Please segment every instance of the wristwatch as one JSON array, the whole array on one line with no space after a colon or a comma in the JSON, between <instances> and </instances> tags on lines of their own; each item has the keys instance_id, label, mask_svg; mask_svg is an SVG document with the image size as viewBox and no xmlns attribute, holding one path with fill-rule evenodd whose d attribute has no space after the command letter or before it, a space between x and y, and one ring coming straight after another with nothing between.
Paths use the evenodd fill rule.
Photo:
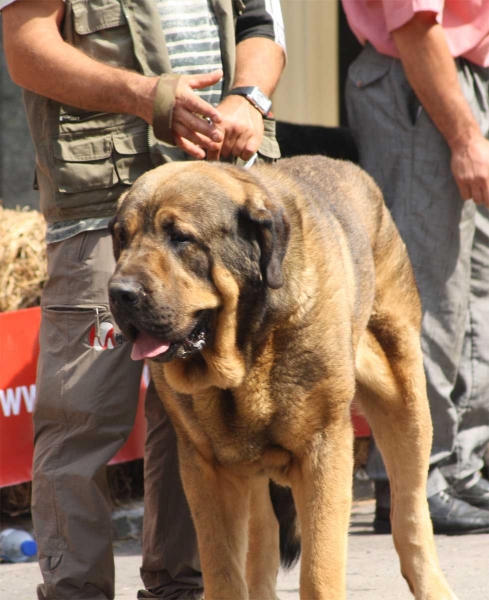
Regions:
<instances>
[{"instance_id":1,"label":"wristwatch","mask_svg":"<svg viewBox=\"0 0 489 600\"><path fill-rule=\"evenodd\" d=\"M229 95L243 95L265 118L269 113L273 102L256 86L244 86L233 88L229 93Z\"/></svg>"}]
</instances>

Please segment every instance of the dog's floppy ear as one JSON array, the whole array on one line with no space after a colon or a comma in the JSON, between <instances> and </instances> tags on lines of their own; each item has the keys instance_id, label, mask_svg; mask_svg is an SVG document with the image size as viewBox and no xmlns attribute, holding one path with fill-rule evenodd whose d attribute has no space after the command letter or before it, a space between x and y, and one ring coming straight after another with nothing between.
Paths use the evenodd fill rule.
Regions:
<instances>
[{"instance_id":1,"label":"dog's floppy ear","mask_svg":"<svg viewBox=\"0 0 489 600\"><path fill-rule=\"evenodd\" d=\"M115 260L117 261L119 257L121 252L120 241L118 236L116 235L115 228L118 219L117 214L109 221L108 226L109 231L112 237L113 248L113 252ZM124 200L128 194L131 188L122 193L117 202L117 210L119 210Z\"/></svg>"},{"instance_id":2,"label":"dog's floppy ear","mask_svg":"<svg viewBox=\"0 0 489 600\"><path fill-rule=\"evenodd\" d=\"M260 263L261 271L266 284L273 289L277 289L283 286L282 262L286 252L290 233L290 224L283 208L272 203L270 199L255 194L247 199L243 209L248 219L257 226L258 240L261 252Z\"/></svg>"},{"instance_id":3,"label":"dog's floppy ear","mask_svg":"<svg viewBox=\"0 0 489 600\"><path fill-rule=\"evenodd\" d=\"M108 226L109 231L111 235L112 239L113 254L116 261L120 258L121 250L119 238L115 232L115 226L117 222L117 214L109 221Z\"/></svg>"}]
</instances>

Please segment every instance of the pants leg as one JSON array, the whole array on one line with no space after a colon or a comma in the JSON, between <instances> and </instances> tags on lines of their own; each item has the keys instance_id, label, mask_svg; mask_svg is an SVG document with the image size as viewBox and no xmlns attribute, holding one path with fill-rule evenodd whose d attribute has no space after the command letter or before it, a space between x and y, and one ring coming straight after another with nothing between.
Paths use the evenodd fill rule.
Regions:
<instances>
[{"instance_id":1,"label":"pants leg","mask_svg":"<svg viewBox=\"0 0 489 600\"><path fill-rule=\"evenodd\" d=\"M350 124L359 148L360 163L374 178L380 186L411 258L423 306L422 343L430 404L434 428L434 436L431 460L432 468L428 483L428 496L448 487L438 467L452 454L458 430L458 413L452 398L462 354L470 292L471 257L475 228L475 204L461 200L450 170L450 151L445 141L418 102L405 77L400 61L377 53L373 48L367 47L351 67L347 87L347 100ZM369 460L368 471L375 480L387 478L379 452L374 448ZM466 80L464 90L470 103L476 103L476 95Z\"/></svg>"},{"instance_id":2,"label":"pants leg","mask_svg":"<svg viewBox=\"0 0 489 600\"><path fill-rule=\"evenodd\" d=\"M458 430L453 453L447 464L442 467L441 471L445 477L457 490L478 480L483 463L483 455L489 448L489 256L489 210L484 207L478 207L475 219L475 234L471 257L471 280L466 332L461 362L459 367L457 381L451 397L458 411ZM471 107L485 137L489 139L489 69L461 63L461 82L467 96L472 95Z\"/></svg>"},{"instance_id":3,"label":"pants leg","mask_svg":"<svg viewBox=\"0 0 489 600\"><path fill-rule=\"evenodd\" d=\"M179 470L176 436L173 427L153 384L151 382L146 398L147 437L145 451L145 504L143 534L143 562L141 574L146 589L157 589L159 598L182 598L187 596L184 591L197 593L202 591L203 584L195 530L181 481Z\"/></svg>"},{"instance_id":4,"label":"pants leg","mask_svg":"<svg viewBox=\"0 0 489 600\"><path fill-rule=\"evenodd\" d=\"M471 282L466 332L461 362L455 387L452 394L452 399L456 407L458 416L458 429L454 450L447 464L441 467L441 472L450 484L460 489L477 480L484 463L483 459L485 451L489 446L489 264L489 210L479 206L476 217L476 229L471 260Z\"/></svg>"},{"instance_id":5,"label":"pants leg","mask_svg":"<svg viewBox=\"0 0 489 600\"><path fill-rule=\"evenodd\" d=\"M38 599L55 600L87 599L94 600L114 599L114 567L112 550L111 505L106 478L106 465L124 443L132 428L137 407L142 365L130 360L130 345L113 329L107 301L107 282L113 270L111 243L108 231L85 232L48 247L48 280L43 293L36 403L34 414L35 440L32 513L39 549L39 561L44 581L38 588Z\"/></svg>"}]
</instances>

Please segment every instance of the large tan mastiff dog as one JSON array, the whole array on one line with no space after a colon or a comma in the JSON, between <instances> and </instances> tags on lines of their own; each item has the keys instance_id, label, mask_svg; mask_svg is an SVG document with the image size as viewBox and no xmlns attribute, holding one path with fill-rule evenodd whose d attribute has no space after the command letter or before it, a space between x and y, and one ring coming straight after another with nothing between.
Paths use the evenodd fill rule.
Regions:
<instances>
[{"instance_id":1,"label":"large tan mastiff dog","mask_svg":"<svg viewBox=\"0 0 489 600\"><path fill-rule=\"evenodd\" d=\"M273 599L279 562L279 526L270 497L269 479L292 490L302 538L301 599L345 599L345 569L352 486L353 436L349 409L354 398L363 408L385 460L392 486L392 530L404 577L415 597L421 600L455 599L439 568L426 498L426 481L432 433L420 347L420 304L406 251L376 185L362 170L350 163L319 157L301 157L247 170L228 165L198 162L166 165L142 176L125 196L111 226L117 265L109 287L112 311L122 331L133 343L133 359L150 358L152 376L177 433L182 479L198 535L206 600ZM283 529L294 542L294 519L284 520L276 509Z\"/></svg>"}]
</instances>

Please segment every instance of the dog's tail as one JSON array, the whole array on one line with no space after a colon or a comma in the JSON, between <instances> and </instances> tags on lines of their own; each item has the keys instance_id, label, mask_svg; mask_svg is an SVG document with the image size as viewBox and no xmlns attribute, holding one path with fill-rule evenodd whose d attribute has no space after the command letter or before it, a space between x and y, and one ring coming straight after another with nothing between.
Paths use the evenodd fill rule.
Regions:
<instances>
[{"instance_id":1,"label":"dog's tail","mask_svg":"<svg viewBox=\"0 0 489 600\"><path fill-rule=\"evenodd\" d=\"M275 514L279 523L280 543L280 561L282 566L287 569L293 567L298 561L301 551L300 529L291 489L288 487L283 487L270 480L270 495Z\"/></svg>"}]
</instances>

